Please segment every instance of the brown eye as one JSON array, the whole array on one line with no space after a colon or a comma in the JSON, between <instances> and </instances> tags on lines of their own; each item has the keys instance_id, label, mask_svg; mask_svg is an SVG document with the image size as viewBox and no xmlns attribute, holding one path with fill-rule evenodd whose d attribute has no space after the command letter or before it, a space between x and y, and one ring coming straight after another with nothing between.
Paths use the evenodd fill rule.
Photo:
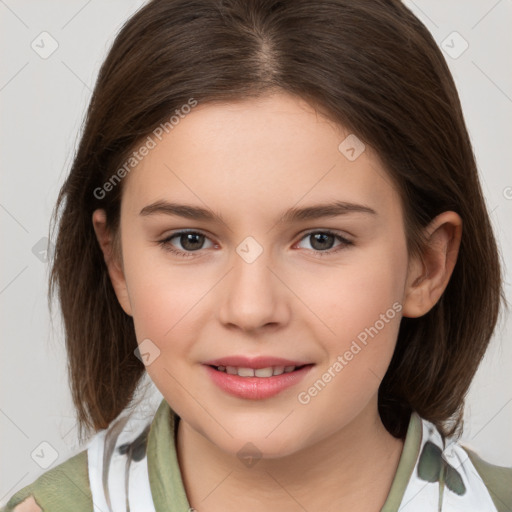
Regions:
<instances>
[{"instance_id":1,"label":"brown eye","mask_svg":"<svg viewBox=\"0 0 512 512\"><path fill-rule=\"evenodd\" d=\"M326 254L333 254L349 246L354 244L350 241L338 234L330 231L314 231L306 234L301 240L309 240L312 250L320 255ZM336 246L334 244L337 239L340 243ZM333 247L338 247L338 249L331 250Z\"/></svg>"},{"instance_id":2,"label":"brown eye","mask_svg":"<svg viewBox=\"0 0 512 512\"><path fill-rule=\"evenodd\" d=\"M196 252L204 248L203 247L205 240L209 240L205 235L199 232L191 231L181 231L172 234L159 242L159 243L165 250L180 256L187 257L194 256L190 253ZM178 247L176 247L176 243L172 243L173 239L178 239Z\"/></svg>"},{"instance_id":3,"label":"brown eye","mask_svg":"<svg viewBox=\"0 0 512 512\"><path fill-rule=\"evenodd\" d=\"M324 233L316 233L309 235L311 242L312 248L319 250L324 250L332 248L336 238L332 235Z\"/></svg>"},{"instance_id":4,"label":"brown eye","mask_svg":"<svg viewBox=\"0 0 512 512\"><path fill-rule=\"evenodd\" d=\"M205 236L201 234L197 233L185 233L177 235L182 246L186 250L192 251L200 249L204 242Z\"/></svg>"}]
</instances>

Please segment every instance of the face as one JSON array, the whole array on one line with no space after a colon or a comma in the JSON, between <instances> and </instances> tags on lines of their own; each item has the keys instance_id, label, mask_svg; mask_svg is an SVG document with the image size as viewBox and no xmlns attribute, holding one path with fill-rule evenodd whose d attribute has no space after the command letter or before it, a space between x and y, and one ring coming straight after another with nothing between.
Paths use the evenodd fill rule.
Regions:
<instances>
[{"instance_id":1,"label":"face","mask_svg":"<svg viewBox=\"0 0 512 512\"><path fill-rule=\"evenodd\" d=\"M300 99L282 93L260 99L226 104L198 105L153 147L125 179L121 209L122 276L113 284L123 309L133 317L137 339L142 353L147 353L147 371L172 408L192 428L225 452L234 454L250 441L267 457L284 456L306 448L346 428L369 407L377 415L377 390L391 360L396 342L407 277L408 258L401 205L398 194L375 153L368 146L361 152L348 132L326 120ZM307 366L279 375L246 377L224 373L205 364L215 362L220 366L253 368L270 367L277 374L286 366ZM339 204L337 211L315 207ZM211 215L198 215L194 208L202 208ZM224 360L236 356L248 359L240 361Z\"/></svg>"}]
</instances>

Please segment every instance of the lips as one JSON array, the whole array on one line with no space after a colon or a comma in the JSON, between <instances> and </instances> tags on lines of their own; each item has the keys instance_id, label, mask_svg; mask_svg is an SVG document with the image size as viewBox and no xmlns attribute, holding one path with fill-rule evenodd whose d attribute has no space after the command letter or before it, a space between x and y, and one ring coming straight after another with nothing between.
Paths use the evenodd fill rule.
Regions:
<instances>
[{"instance_id":1,"label":"lips","mask_svg":"<svg viewBox=\"0 0 512 512\"><path fill-rule=\"evenodd\" d=\"M298 384L312 368L315 364L306 362L281 358L261 356L256 358L250 358L242 356L231 356L209 361L203 363L207 374L218 387L225 392L236 397L251 400L262 400L276 395L288 388Z\"/></svg>"}]
</instances>

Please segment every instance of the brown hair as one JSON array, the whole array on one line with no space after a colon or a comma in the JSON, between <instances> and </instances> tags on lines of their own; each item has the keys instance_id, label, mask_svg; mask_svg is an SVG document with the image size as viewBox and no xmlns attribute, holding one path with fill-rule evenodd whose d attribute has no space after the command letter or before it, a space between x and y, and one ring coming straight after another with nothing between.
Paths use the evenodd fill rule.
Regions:
<instances>
[{"instance_id":1,"label":"brown hair","mask_svg":"<svg viewBox=\"0 0 512 512\"><path fill-rule=\"evenodd\" d=\"M82 439L83 429L103 430L133 400L137 386L146 372L143 363L133 354L137 346L132 318L124 313L115 296L92 224L92 212L98 208L105 208L109 229L118 233L122 182L100 198L93 192L107 182L139 143L192 97L200 103L241 100L279 90L304 98L321 113L345 127L375 149L401 194L409 253L417 253L422 246L421 229L439 213L452 209L463 218L463 232L458 261L444 295L428 313L420 318L402 318L394 356L379 389L379 412L386 428L396 437L404 437L412 409L436 425L444 435L453 435L462 424L464 398L494 331L503 297L499 256L478 178L477 169L455 84L438 46L425 26L398 0L153 0L141 8L121 29L100 71L72 167L58 197L52 221L62 209L49 283L49 301L57 286L66 334L69 376Z\"/></svg>"}]
</instances>

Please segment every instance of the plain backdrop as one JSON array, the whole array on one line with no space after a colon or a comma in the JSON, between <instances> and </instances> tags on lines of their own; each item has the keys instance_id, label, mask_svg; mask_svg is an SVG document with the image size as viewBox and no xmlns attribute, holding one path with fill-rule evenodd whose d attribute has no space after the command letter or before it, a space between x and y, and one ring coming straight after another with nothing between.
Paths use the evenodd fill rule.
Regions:
<instances>
[{"instance_id":1,"label":"plain backdrop","mask_svg":"<svg viewBox=\"0 0 512 512\"><path fill-rule=\"evenodd\" d=\"M80 451L67 376L64 342L58 307L51 320L46 300L48 266L45 262L49 218L59 189L69 169L86 107L100 66L115 36L123 23L143 2L139 0L31 0L0 0L0 36L2 52L0 63L0 147L1 163L0 215L1 237L0 302L2 339L0 358L0 506L16 491L32 482L36 477ZM447 60L458 88L479 168L484 192L505 263L512 261L512 174L511 170L512 80L510 57L512 50L512 0L406 0L406 4L430 30ZM466 401L465 428L461 442L477 451L481 457L494 464L512 466L512 324L510 314L504 313L488 352L474 380ZM510 271L505 267L505 289L510 302ZM154 405L162 397L153 386Z\"/></svg>"}]
</instances>

